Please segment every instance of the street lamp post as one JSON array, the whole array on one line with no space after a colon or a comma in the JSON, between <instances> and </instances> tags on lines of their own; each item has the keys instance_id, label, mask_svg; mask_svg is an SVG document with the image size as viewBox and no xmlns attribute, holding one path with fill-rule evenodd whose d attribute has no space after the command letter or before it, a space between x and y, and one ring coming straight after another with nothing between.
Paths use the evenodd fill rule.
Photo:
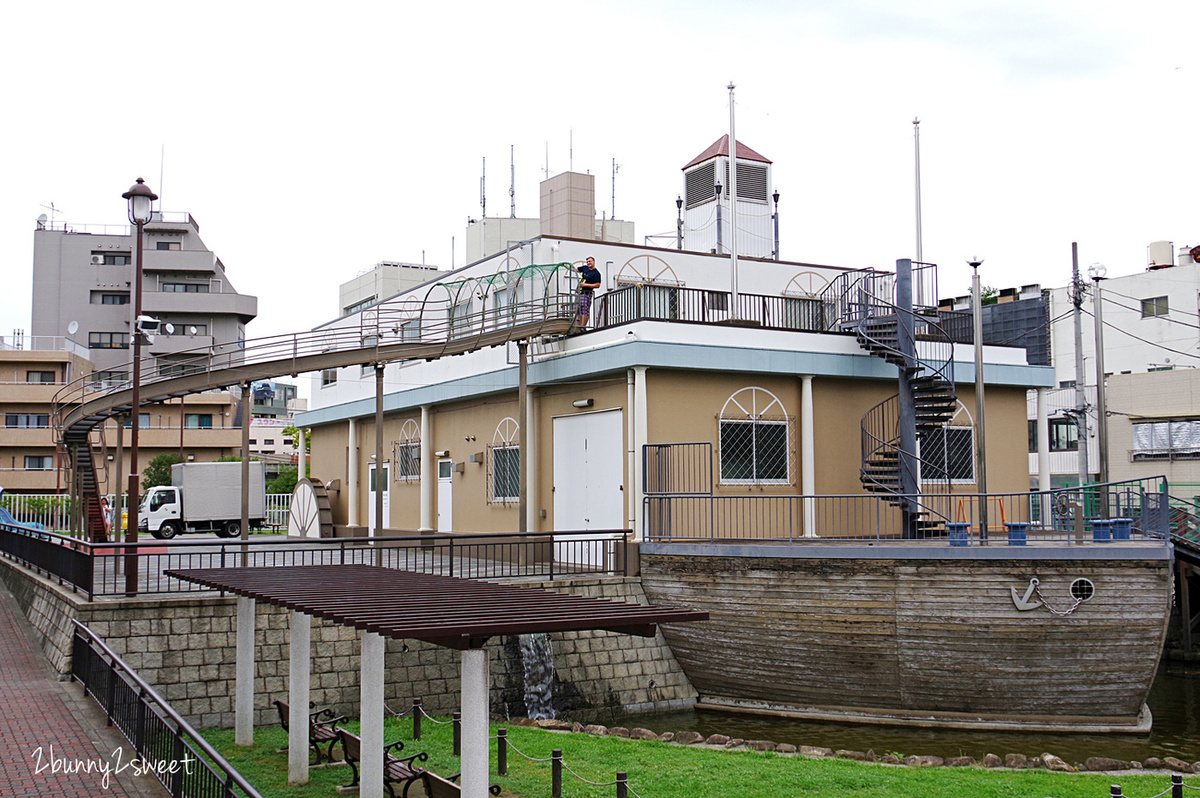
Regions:
<instances>
[{"instance_id":1,"label":"street lamp post","mask_svg":"<svg viewBox=\"0 0 1200 798\"><path fill-rule=\"evenodd\" d=\"M780 260L780 246L779 223L779 213L778 206L780 194L776 189L772 195L775 210L772 216L774 229L774 242L773 259L777 261Z\"/></svg>"},{"instance_id":2,"label":"street lamp post","mask_svg":"<svg viewBox=\"0 0 1200 798\"><path fill-rule=\"evenodd\" d=\"M987 499L985 421L985 407L983 362L982 307L981 285L978 270L984 259L972 256L966 260L973 270L972 285L972 312L975 370L975 383L976 417L975 421L976 475L977 488L980 495L980 507L979 512L981 541L988 540L988 512Z\"/></svg>"},{"instance_id":3,"label":"street lamp post","mask_svg":"<svg viewBox=\"0 0 1200 798\"><path fill-rule=\"evenodd\" d=\"M676 201L677 209L677 250L682 250L683 237L682 234L683 230L682 211L683 201L680 195L678 196Z\"/></svg>"},{"instance_id":4,"label":"street lamp post","mask_svg":"<svg viewBox=\"0 0 1200 798\"><path fill-rule=\"evenodd\" d=\"M140 419L141 333L138 326L142 311L143 239L143 227L151 218L152 204L158 197L144 183L143 178L138 178L135 184L121 196L128 202L128 218L135 228L136 248L133 322L131 326L131 335L133 347L130 460L130 473L128 479L129 506L126 543L136 544L138 540L138 514L139 476L138 453ZM126 559L126 595L133 595L137 593L138 567L136 554L130 552Z\"/></svg>"},{"instance_id":5,"label":"street lamp post","mask_svg":"<svg viewBox=\"0 0 1200 798\"><path fill-rule=\"evenodd\" d=\"M1108 482L1108 446L1106 408L1102 297L1101 282L1106 277L1106 267L1098 262L1088 267L1088 274L1095 284L1094 298L1095 356L1097 387L1097 433L1099 449L1098 480L1102 485ZM1105 517L1107 517L1107 502L1102 502Z\"/></svg>"}]
</instances>

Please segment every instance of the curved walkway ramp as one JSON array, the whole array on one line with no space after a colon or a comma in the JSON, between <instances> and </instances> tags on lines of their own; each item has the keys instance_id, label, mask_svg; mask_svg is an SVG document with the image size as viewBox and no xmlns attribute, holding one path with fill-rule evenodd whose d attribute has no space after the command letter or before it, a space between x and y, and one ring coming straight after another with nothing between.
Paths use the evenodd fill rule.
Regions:
<instances>
[{"instance_id":1,"label":"curved walkway ramp","mask_svg":"<svg viewBox=\"0 0 1200 798\"><path fill-rule=\"evenodd\" d=\"M567 334L575 323L577 304L572 266L563 264L529 266L488 276L433 284L422 301L408 296L390 300L316 330L188 350L169 358L143 357L139 405L266 379L327 369L419 359L432 360L529 339ZM134 412L132 386L128 381L100 383L87 374L67 385L54 398L53 419L76 472L76 494L80 498L87 537L97 542L105 539L99 492L89 439L91 431L111 417Z\"/></svg>"}]
</instances>

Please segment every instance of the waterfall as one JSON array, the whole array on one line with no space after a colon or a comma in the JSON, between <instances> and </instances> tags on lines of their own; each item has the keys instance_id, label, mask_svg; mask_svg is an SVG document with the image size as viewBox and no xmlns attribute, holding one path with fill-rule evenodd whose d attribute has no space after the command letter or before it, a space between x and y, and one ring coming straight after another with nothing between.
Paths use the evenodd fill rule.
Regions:
<instances>
[{"instance_id":1,"label":"waterfall","mask_svg":"<svg viewBox=\"0 0 1200 798\"><path fill-rule=\"evenodd\" d=\"M552 704L552 685L555 674L550 636L544 633L518 635L518 641L524 673L526 715L531 719L550 719L556 717Z\"/></svg>"}]
</instances>

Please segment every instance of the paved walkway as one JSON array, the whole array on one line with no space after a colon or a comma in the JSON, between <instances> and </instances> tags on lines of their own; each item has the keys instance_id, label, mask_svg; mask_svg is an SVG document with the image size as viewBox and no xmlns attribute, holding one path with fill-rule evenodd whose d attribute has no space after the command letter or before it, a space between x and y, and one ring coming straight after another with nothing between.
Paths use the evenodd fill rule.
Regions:
<instances>
[{"instance_id":1,"label":"paved walkway","mask_svg":"<svg viewBox=\"0 0 1200 798\"><path fill-rule=\"evenodd\" d=\"M118 796L132 798L159 798L167 794L153 777L135 776L128 765L132 757L126 741L115 729L105 728L105 717L93 700L83 697L79 684L59 681L37 643L36 636L11 593L0 582L0 768L0 795L14 798Z\"/></svg>"}]
</instances>

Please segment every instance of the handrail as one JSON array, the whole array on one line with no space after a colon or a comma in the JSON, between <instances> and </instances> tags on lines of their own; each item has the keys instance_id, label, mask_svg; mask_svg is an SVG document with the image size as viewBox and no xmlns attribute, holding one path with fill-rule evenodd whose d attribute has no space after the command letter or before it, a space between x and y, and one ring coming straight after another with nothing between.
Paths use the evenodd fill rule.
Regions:
<instances>
[{"instance_id":1,"label":"handrail","mask_svg":"<svg viewBox=\"0 0 1200 798\"><path fill-rule=\"evenodd\" d=\"M158 711L175 724L176 750L180 747L180 737L186 737L225 774L223 795L234 795L229 786L235 785L249 798L262 798L261 794L210 744L197 732L146 682L115 653L105 642L79 621L72 618L76 636L85 640L88 645L99 649L109 660L114 676L118 670L123 671L123 677L138 689L140 702ZM182 768L177 760L174 768L161 769L155 768L150 769L174 795L182 795L181 787L186 780L181 778L173 785ZM146 752L144 742L137 740L118 724L126 738L136 746L138 757L145 757ZM77 672L80 663L72 661L72 677L78 679L90 693L92 685L84 681ZM115 721L111 706L107 706L93 693L110 719ZM197 758L197 763L213 771L209 764Z\"/></svg>"}]
</instances>

